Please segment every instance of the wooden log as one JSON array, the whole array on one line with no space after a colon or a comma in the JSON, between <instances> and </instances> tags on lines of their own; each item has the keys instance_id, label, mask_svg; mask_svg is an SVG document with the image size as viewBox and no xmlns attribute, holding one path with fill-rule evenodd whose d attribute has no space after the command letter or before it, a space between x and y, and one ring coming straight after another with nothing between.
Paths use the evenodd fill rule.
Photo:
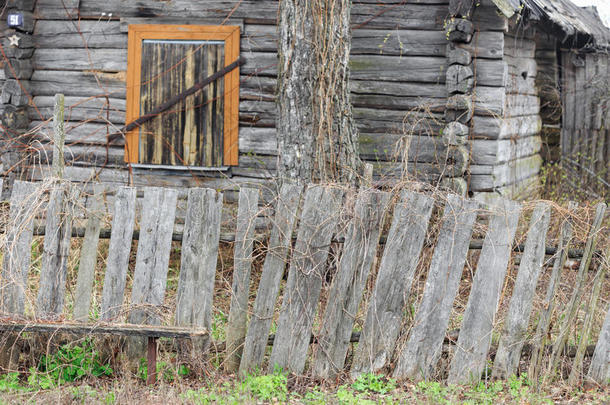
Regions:
<instances>
[{"instance_id":1,"label":"wooden log","mask_svg":"<svg viewBox=\"0 0 610 405\"><path fill-rule=\"evenodd\" d=\"M284 184L280 190L276 204L275 215L269 241L268 253L265 259L252 314L245 341L239 372L243 376L261 366L266 348L266 341L268 337L274 310L289 251L291 246L291 239L303 188L297 185L289 184Z\"/></svg>"},{"instance_id":2,"label":"wooden log","mask_svg":"<svg viewBox=\"0 0 610 405\"><path fill-rule=\"evenodd\" d=\"M203 329L186 328L182 327L121 324L114 323L110 324L106 323L85 324L81 323L46 323L24 322L16 322L10 319L8 320L0 319L0 331L4 332L61 334L62 333L78 335L91 335L106 334L126 336L156 337L177 338L188 339L207 335L209 332Z\"/></svg>"},{"instance_id":3,"label":"wooden log","mask_svg":"<svg viewBox=\"0 0 610 405\"><path fill-rule=\"evenodd\" d=\"M114 72L125 71L127 67L127 54L124 49L109 49L105 48L97 49L73 49L51 48L36 49L32 58L32 64L34 69L49 70L70 70L75 71L92 70L96 70L104 72Z\"/></svg>"},{"instance_id":4,"label":"wooden log","mask_svg":"<svg viewBox=\"0 0 610 405\"><path fill-rule=\"evenodd\" d=\"M125 72L109 73L90 71L72 71L50 70L35 70L30 80L32 89L32 95L37 96L51 96L59 92L64 93L69 101L73 97L93 97L106 95L112 99L125 99L126 93ZM41 99L37 99L36 105L42 107Z\"/></svg>"},{"instance_id":5,"label":"wooden log","mask_svg":"<svg viewBox=\"0 0 610 405\"><path fill-rule=\"evenodd\" d=\"M212 326L212 306L214 286L218 253L223 195L211 189L192 188L188 192L188 201L182 248L180 275L176 303L176 324L180 326L195 326L210 330ZM196 342L198 355L202 356L205 352L210 340L206 338ZM160 297L159 305L163 302L164 291L157 296ZM174 199L171 205L175 206L176 201ZM173 227L173 216L170 231ZM166 264L164 272L168 272ZM169 247L170 243L164 241ZM171 242L171 236L167 241Z\"/></svg>"},{"instance_id":6,"label":"wooden log","mask_svg":"<svg viewBox=\"0 0 610 405\"><path fill-rule=\"evenodd\" d=\"M59 93L54 96L53 130L53 149L52 170L55 178L62 179L65 164L64 157L65 132L64 127L64 95Z\"/></svg>"},{"instance_id":7,"label":"wooden log","mask_svg":"<svg viewBox=\"0 0 610 405\"><path fill-rule=\"evenodd\" d=\"M106 321L114 320L118 317L122 315L121 307L123 302L127 271L130 255L132 238L136 212L136 189L131 187L120 187L117 191L115 198L113 219L104 281L102 295L101 313L100 318Z\"/></svg>"},{"instance_id":8,"label":"wooden log","mask_svg":"<svg viewBox=\"0 0 610 405\"><path fill-rule=\"evenodd\" d=\"M328 186L312 186L307 190L296 243L292 258L275 340L269 362L269 371L273 372L276 367L299 374L303 372L309 345L309 339L320 294L328 255L331 237L336 227L343 194L340 189Z\"/></svg>"},{"instance_id":9,"label":"wooden log","mask_svg":"<svg viewBox=\"0 0 610 405\"><path fill-rule=\"evenodd\" d=\"M593 252L596 246L599 233L607 207L605 203L597 203L596 208L595 215L590 229L588 233L584 252L574 284L574 288L569 302L565 310L563 320L557 337L553 345L553 349L546 373L542 380L545 382L555 377L563 347L567 341L569 332L576 319L577 312L581 302L584 291L584 285L587 272L592 260Z\"/></svg>"},{"instance_id":10,"label":"wooden log","mask_svg":"<svg viewBox=\"0 0 610 405\"><path fill-rule=\"evenodd\" d=\"M449 0L449 12L452 17L466 17L466 18L470 17L472 12L475 5L473 0Z\"/></svg>"},{"instance_id":11,"label":"wooden log","mask_svg":"<svg viewBox=\"0 0 610 405\"><path fill-rule=\"evenodd\" d=\"M472 22L468 19L464 18L453 18L448 21L445 28L449 41L455 42L466 43L470 43L474 32L474 26Z\"/></svg>"},{"instance_id":12,"label":"wooden log","mask_svg":"<svg viewBox=\"0 0 610 405\"><path fill-rule=\"evenodd\" d=\"M46 318L60 315L63 309L70 244L72 220L72 200L75 196L73 192L68 190L64 183L56 183L51 190L49 202L47 206L45 235L43 248L40 281L38 292L36 313L39 318Z\"/></svg>"},{"instance_id":13,"label":"wooden log","mask_svg":"<svg viewBox=\"0 0 610 405\"><path fill-rule=\"evenodd\" d=\"M71 20L47 20L39 19L36 23L33 35L34 43L37 48L52 48L56 49L77 48L86 48L90 49L101 48L110 48L127 49L127 37L126 33L122 33L119 28L120 22L116 21L86 20L75 21Z\"/></svg>"},{"instance_id":14,"label":"wooden log","mask_svg":"<svg viewBox=\"0 0 610 405\"><path fill-rule=\"evenodd\" d=\"M446 79L447 89L449 94L467 94L472 90L474 83L474 74L471 68L467 66L457 65L452 65L447 70Z\"/></svg>"},{"instance_id":15,"label":"wooden log","mask_svg":"<svg viewBox=\"0 0 610 405\"><path fill-rule=\"evenodd\" d=\"M588 373L588 377L599 384L607 384L610 377L610 308L607 308L604 323L600 332Z\"/></svg>"},{"instance_id":16,"label":"wooden log","mask_svg":"<svg viewBox=\"0 0 610 405\"><path fill-rule=\"evenodd\" d=\"M97 260L97 255L103 205L103 187L98 184L94 186L94 193L88 200L87 211L88 217L85 234L82 244L74 302L74 319L86 321L89 317L89 313Z\"/></svg>"},{"instance_id":17,"label":"wooden log","mask_svg":"<svg viewBox=\"0 0 610 405\"><path fill-rule=\"evenodd\" d=\"M404 82L391 82L375 80L369 81L350 81L350 89L353 95L391 95L405 97L417 97L417 96L442 99L447 97L446 86L441 84Z\"/></svg>"},{"instance_id":18,"label":"wooden log","mask_svg":"<svg viewBox=\"0 0 610 405\"><path fill-rule=\"evenodd\" d=\"M159 311L164 299L171 244L171 236L174 224L177 195L176 190L151 187L145 189L142 209L141 232L136 258L128 319L128 323L156 325L160 324L161 318ZM139 359L144 352L145 342L141 339L129 339L127 353L131 360Z\"/></svg>"},{"instance_id":19,"label":"wooden log","mask_svg":"<svg viewBox=\"0 0 610 405\"><path fill-rule=\"evenodd\" d=\"M508 139L494 140L488 140L478 139L471 141L472 150L471 153L471 163L479 165L495 165L501 163L508 162L537 154L540 150L542 146L542 140L540 136L529 136L520 138L514 141Z\"/></svg>"},{"instance_id":20,"label":"wooden log","mask_svg":"<svg viewBox=\"0 0 610 405\"><path fill-rule=\"evenodd\" d=\"M398 363L393 373L393 377L419 379L428 378L432 376L441 353L442 344L448 324L452 305L457 293L467 253L473 225L476 218L478 205L475 201L462 199L456 195L449 194L445 205L441 228L432 259L422 301L418 310L406 345L399 355Z\"/></svg>"},{"instance_id":21,"label":"wooden log","mask_svg":"<svg viewBox=\"0 0 610 405\"><path fill-rule=\"evenodd\" d=\"M570 202L568 209L569 212L562 224L554 261L553 266L542 307L539 313L539 317L534 337L532 340L532 353L528 370L528 374L533 381L538 381L544 352L545 342L548 338L551 324L551 318L556 304L555 295L559 286L561 275L563 269L569 253L568 247L572 237L573 221L572 215L576 207L576 203Z\"/></svg>"},{"instance_id":22,"label":"wooden log","mask_svg":"<svg viewBox=\"0 0 610 405\"><path fill-rule=\"evenodd\" d=\"M433 199L425 195L404 191L394 210L394 215L381 261L378 275L372 295L369 300L365 323L363 327L356 353L350 371L352 378L357 378L360 374L373 373L385 366L391 357L399 334L405 306L409 299L411 287L428 226L433 206Z\"/></svg>"},{"instance_id":23,"label":"wooden log","mask_svg":"<svg viewBox=\"0 0 610 405\"><path fill-rule=\"evenodd\" d=\"M503 331L493 365L492 377L501 378L507 378L517 372L521 355L521 351L526 338L526 334L532 308L536 285L544 263L546 234L548 229L550 218L550 206L546 203L537 203L531 219L524 251L522 255L516 280L509 306L508 312L504 321Z\"/></svg>"},{"instance_id":24,"label":"wooden log","mask_svg":"<svg viewBox=\"0 0 610 405\"><path fill-rule=\"evenodd\" d=\"M25 80L29 79L32 75L34 68L31 59L10 59L4 63L4 72L6 79L12 79Z\"/></svg>"},{"instance_id":25,"label":"wooden log","mask_svg":"<svg viewBox=\"0 0 610 405\"><path fill-rule=\"evenodd\" d=\"M110 122L122 125L125 121L125 109L126 107L125 100L119 99L107 99L104 97L65 97L65 117L66 121ZM53 110L50 108L53 104L53 98L46 96L38 96L34 98L34 102L38 108L38 111L30 111L30 117L33 119L45 119L49 117ZM42 117L38 114L42 114Z\"/></svg>"},{"instance_id":26,"label":"wooden log","mask_svg":"<svg viewBox=\"0 0 610 405\"><path fill-rule=\"evenodd\" d=\"M473 280L473 284L465 311L455 353L451 363L448 379L448 384L456 384L479 380L486 366L487 358L491 343L493 326L496 313L511 251L511 247L518 223L520 211L520 204L507 200L502 200L491 217L489 227Z\"/></svg>"},{"instance_id":27,"label":"wooden log","mask_svg":"<svg viewBox=\"0 0 610 405\"><path fill-rule=\"evenodd\" d=\"M242 188L240 192L236 226L234 249L234 263L231 301L227 327L225 332L226 338L226 350L225 369L230 372L238 371L247 328L248 302L250 286L250 278L255 226L254 221L258 214L259 190L250 188Z\"/></svg>"},{"instance_id":28,"label":"wooden log","mask_svg":"<svg viewBox=\"0 0 610 405\"><path fill-rule=\"evenodd\" d=\"M508 118L490 117L474 116L472 129L473 137L481 139L503 139L510 138L516 135L520 137L524 137L538 134L542 128L542 121L538 114L518 117Z\"/></svg>"},{"instance_id":29,"label":"wooden log","mask_svg":"<svg viewBox=\"0 0 610 405\"><path fill-rule=\"evenodd\" d=\"M31 261L31 244L33 236L34 219L38 206L40 194L39 186L35 183L25 182L17 180L13 184L13 188L10 201L10 208L5 231L6 235L3 252L2 263L2 276L0 280L0 293L2 297L1 304L3 313L13 315L23 315L25 306L25 291L27 284L27 278Z\"/></svg>"},{"instance_id":30,"label":"wooden log","mask_svg":"<svg viewBox=\"0 0 610 405\"><path fill-rule=\"evenodd\" d=\"M30 99L29 95L31 88L29 81L20 81L13 79L9 79L4 82L2 89L1 97L4 104L11 104L15 106L24 106L28 104Z\"/></svg>"},{"instance_id":31,"label":"wooden log","mask_svg":"<svg viewBox=\"0 0 610 405\"><path fill-rule=\"evenodd\" d=\"M537 175L540 170L542 158L537 154L525 158L519 159L495 166L470 166L471 172L471 189L475 191L493 190L496 188L503 187L510 184L514 184L520 181Z\"/></svg>"},{"instance_id":32,"label":"wooden log","mask_svg":"<svg viewBox=\"0 0 610 405\"><path fill-rule=\"evenodd\" d=\"M365 190L361 190L358 194L354 210L354 214L348 225L344 246L337 272L334 276L329 295L332 299L328 303L322 317L322 325L318 338L318 345L314 348L313 375L322 378L333 378L343 369L355 318L359 308L366 282L376 254L385 212L389 201L390 193Z\"/></svg>"}]
</instances>

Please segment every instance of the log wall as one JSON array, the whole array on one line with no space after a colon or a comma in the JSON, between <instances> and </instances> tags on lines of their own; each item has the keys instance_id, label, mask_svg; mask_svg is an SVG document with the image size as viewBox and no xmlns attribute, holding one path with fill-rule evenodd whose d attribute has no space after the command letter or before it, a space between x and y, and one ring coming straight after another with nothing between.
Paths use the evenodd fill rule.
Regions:
<instances>
[{"instance_id":1,"label":"log wall","mask_svg":"<svg viewBox=\"0 0 610 405\"><path fill-rule=\"evenodd\" d=\"M106 167L103 171L95 171L96 175L121 183L127 176L122 141L106 149L106 135L124 124L127 56L127 26L137 23L231 25L239 25L241 30L241 54L248 62L241 68L240 101L239 165L223 172L199 172L135 169L135 183L172 185L199 184L203 181L234 184L265 181L273 175L276 161L275 88L277 66L276 1L241 1L236 9L234 2L220 2L212 9L202 2L176 0L169 2L145 1L136 3L117 1L100 3L92 0L82 0L64 9L51 0L37 2L35 17L32 91L36 107L29 110L30 128L37 130L41 148L33 168L35 178L42 176L51 153L47 146L51 128L45 122L52 114L52 95L60 91L66 95L67 139L68 174L80 181L91 179L93 164ZM362 0L353 4L352 97L357 124L361 133L361 153L363 158L374 163L377 178L402 173L404 155L408 161L408 172L424 179L437 179L444 171L448 157L438 135L443 124L446 98L445 77L445 55L447 40L443 23L447 14L448 0L427 0L414 4L397 1L384 3ZM491 85L499 81L494 64L483 63L479 79ZM410 145L408 152L402 154L405 143ZM484 52L499 52L497 47ZM489 43L489 38L482 38L482 42Z\"/></svg>"}]
</instances>

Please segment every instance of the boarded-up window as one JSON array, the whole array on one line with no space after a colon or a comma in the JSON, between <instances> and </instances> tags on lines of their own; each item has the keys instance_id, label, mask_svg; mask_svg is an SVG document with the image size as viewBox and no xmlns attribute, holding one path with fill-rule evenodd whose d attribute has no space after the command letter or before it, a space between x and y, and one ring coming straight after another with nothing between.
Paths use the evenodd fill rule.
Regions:
<instances>
[{"instance_id":1,"label":"boarded-up window","mask_svg":"<svg viewBox=\"0 0 610 405\"><path fill-rule=\"evenodd\" d=\"M148 114L161 104L185 91L235 61L239 55L239 27L213 26L130 25L129 30L129 45L127 91L127 123ZM217 167L237 164L238 148L238 121L239 73L236 69L193 94L188 96L134 130L127 135L126 160L132 163L200 167Z\"/></svg>"}]
</instances>

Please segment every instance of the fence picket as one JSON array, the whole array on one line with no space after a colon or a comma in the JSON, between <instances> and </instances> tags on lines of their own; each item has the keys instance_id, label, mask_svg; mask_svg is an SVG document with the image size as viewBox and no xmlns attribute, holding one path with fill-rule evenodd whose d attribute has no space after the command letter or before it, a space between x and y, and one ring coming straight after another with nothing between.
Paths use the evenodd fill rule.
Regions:
<instances>
[{"instance_id":1,"label":"fence picket","mask_svg":"<svg viewBox=\"0 0 610 405\"><path fill-rule=\"evenodd\" d=\"M100 230L101 226L101 219L103 203L103 194L104 188L100 185L95 185L93 194L89 199L87 208L88 218L85 233L82 244L76 288L74 303L74 319L86 321L88 319L96 264Z\"/></svg>"},{"instance_id":2,"label":"fence picket","mask_svg":"<svg viewBox=\"0 0 610 405\"><path fill-rule=\"evenodd\" d=\"M486 366L487 355L491 344L493 324L500 298L500 294L512 249L512 242L517 228L521 205L514 201L502 200L498 207L493 209L499 211L492 214L489 223L489 228L486 235L473 281L472 287L461 326L455 353L451 363L448 380L448 384L458 384L474 380L478 381Z\"/></svg>"},{"instance_id":3,"label":"fence picket","mask_svg":"<svg viewBox=\"0 0 610 405\"><path fill-rule=\"evenodd\" d=\"M233 372L238 370L243 345L246 334L248 303L252 254L254 238L255 222L258 211L259 189L240 188L234 248L234 264L231 301L227 327L225 333L226 339L226 349L225 370Z\"/></svg>"},{"instance_id":4,"label":"fence picket","mask_svg":"<svg viewBox=\"0 0 610 405\"><path fill-rule=\"evenodd\" d=\"M389 193L364 190L358 194L353 216L348 227L344 246L337 273L334 277L329 294L329 300L322 319L322 326L319 336L313 364L313 375L322 378L332 378L343 369L355 318L361 301L367 279L376 254L383 220L389 199Z\"/></svg>"},{"instance_id":5,"label":"fence picket","mask_svg":"<svg viewBox=\"0 0 610 405\"><path fill-rule=\"evenodd\" d=\"M24 313L25 289L31 261L31 247L33 236L34 220L36 208L36 203L39 197L39 187L34 183L19 181L15 181L10 199L10 207L6 232L7 237L5 242L0 289L2 310L4 314L19 315Z\"/></svg>"},{"instance_id":6,"label":"fence picket","mask_svg":"<svg viewBox=\"0 0 610 405\"><path fill-rule=\"evenodd\" d=\"M518 367L532 308L537 283L544 261L546 236L550 219L550 206L546 203L538 203L532 215L526 241L508 310L504 323L503 332L495 358L493 367L492 376L498 378L505 378L516 373Z\"/></svg>"},{"instance_id":7,"label":"fence picket","mask_svg":"<svg viewBox=\"0 0 610 405\"><path fill-rule=\"evenodd\" d=\"M392 355L400 330L405 306L409 298L412 283L424 242L433 205L433 198L424 195L403 190L400 199L394 209L394 215L381 261L375 286L369 302L365 323L363 327L351 369L352 379L367 372L375 372L385 366Z\"/></svg>"},{"instance_id":8,"label":"fence picket","mask_svg":"<svg viewBox=\"0 0 610 405\"><path fill-rule=\"evenodd\" d=\"M610 379L610 306L608 306L603 326L600 332L591 363L588 373L588 377L600 384L607 384Z\"/></svg>"},{"instance_id":9,"label":"fence picket","mask_svg":"<svg viewBox=\"0 0 610 405\"><path fill-rule=\"evenodd\" d=\"M533 381L538 381L539 372L541 367L545 343L551 324L551 317L553 313L555 305L555 295L559 284L562 271L568 256L568 249L572 235L573 227L571 215L576 207L576 203L570 202L568 207L569 213L567 218L563 221L558 242L557 252L554 259L553 266L542 308L540 311L536 332L533 339L532 346L532 351L528 373L529 378Z\"/></svg>"},{"instance_id":10,"label":"fence picket","mask_svg":"<svg viewBox=\"0 0 610 405\"><path fill-rule=\"evenodd\" d=\"M239 370L241 376L261 366L267 344L267 340L272 322L273 314L286 264L289 250L291 245L292 235L297 216L297 212L303 189L302 185L290 184L284 184L280 190L276 206L274 222L269 241L268 252L266 256L250 323L247 332Z\"/></svg>"},{"instance_id":11,"label":"fence picket","mask_svg":"<svg viewBox=\"0 0 610 405\"><path fill-rule=\"evenodd\" d=\"M176 324L182 326L199 326L211 331L212 311L212 302L217 262L222 210L223 194L211 189L189 189L184 234L181 250L182 254L176 308ZM209 340L207 337L198 342L198 349L204 352L207 348ZM167 238L171 241L171 235Z\"/></svg>"},{"instance_id":12,"label":"fence picket","mask_svg":"<svg viewBox=\"0 0 610 405\"><path fill-rule=\"evenodd\" d=\"M54 184L50 194L49 203L47 207L47 214L42 260L40 283L37 300L37 313L40 318L49 317L61 314L63 309L67 272L67 265L70 248L72 221L72 202L74 194L66 183L59 182Z\"/></svg>"},{"instance_id":13,"label":"fence picket","mask_svg":"<svg viewBox=\"0 0 610 405\"><path fill-rule=\"evenodd\" d=\"M120 187L117 191L115 198L114 213L112 224L108 255L102 294L101 319L106 321L113 320L121 315L121 307L123 303L127 272L131 248L136 212L136 189L132 187Z\"/></svg>"},{"instance_id":14,"label":"fence picket","mask_svg":"<svg viewBox=\"0 0 610 405\"><path fill-rule=\"evenodd\" d=\"M317 186L311 186L307 191L296 242L292 258L280 316L268 368L272 372L276 367L299 374L303 371L310 340L313 322L321 290L331 239L336 226L343 193L340 189L329 186Z\"/></svg>"},{"instance_id":15,"label":"fence picket","mask_svg":"<svg viewBox=\"0 0 610 405\"><path fill-rule=\"evenodd\" d=\"M434 368L441 354L442 344L448 324L453 302L457 293L467 254L473 225L477 215L478 204L472 200L467 200L455 195L448 195L445 206L438 241L435 247L427 278L422 301L416 315L411 332L406 345L399 358L398 364L394 371L394 377L400 378L425 379L433 378Z\"/></svg>"}]
</instances>

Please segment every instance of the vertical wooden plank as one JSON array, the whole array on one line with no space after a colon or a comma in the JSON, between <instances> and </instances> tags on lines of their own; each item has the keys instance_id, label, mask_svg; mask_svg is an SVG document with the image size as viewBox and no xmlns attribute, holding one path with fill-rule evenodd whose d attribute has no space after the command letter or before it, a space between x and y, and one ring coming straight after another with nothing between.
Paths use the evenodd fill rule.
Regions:
<instances>
[{"instance_id":1,"label":"vertical wooden plank","mask_svg":"<svg viewBox=\"0 0 610 405\"><path fill-rule=\"evenodd\" d=\"M70 248L72 221L72 200L75 196L75 192L69 191L69 184L63 183L56 183L51 190L49 203L47 207L45 233L42 257L41 275L37 300L37 316L42 317L49 317L61 314L63 307L67 273L67 265Z\"/></svg>"},{"instance_id":2,"label":"vertical wooden plank","mask_svg":"<svg viewBox=\"0 0 610 405\"><path fill-rule=\"evenodd\" d=\"M197 326L211 330L213 294L218 254L223 195L211 189L194 188L189 190L183 241L176 311L176 324L184 326ZM209 339L201 340L199 350L206 350Z\"/></svg>"},{"instance_id":3,"label":"vertical wooden plank","mask_svg":"<svg viewBox=\"0 0 610 405\"><path fill-rule=\"evenodd\" d=\"M448 325L453 302L457 293L469 246L473 225L477 215L478 204L472 200L467 200L455 195L448 195L444 210L441 227L429 270L423 297L415 318L409 338L404 350L400 354L398 362L393 374L396 378L410 378L414 379L431 378L434 374L434 369L441 354L442 344ZM402 287L398 285L393 288Z\"/></svg>"},{"instance_id":4,"label":"vertical wooden plank","mask_svg":"<svg viewBox=\"0 0 610 405\"><path fill-rule=\"evenodd\" d=\"M341 206L343 192L333 186L311 186L307 191L294 251L291 262L286 289L283 299L280 317L268 368L272 372L276 367L299 374L303 371L310 340L312 327L324 276L331 238L338 220L339 207Z\"/></svg>"},{"instance_id":5,"label":"vertical wooden plank","mask_svg":"<svg viewBox=\"0 0 610 405\"><path fill-rule=\"evenodd\" d=\"M351 337L355 317L358 311L365 285L376 254L384 216L389 200L389 194L372 190L362 190L358 195L354 211L354 215L350 220L347 231L342 256L331 286L328 303L322 318L322 327L318 337L318 344L316 348L313 366L313 375L322 378L334 378L343 368Z\"/></svg>"},{"instance_id":6,"label":"vertical wooden plank","mask_svg":"<svg viewBox=\"0 0 610 405\"><path fill-rule=\"evenodd\" d=\"M120 187L117 191L115 198L114 211L108 255L102 294L101 315L101 319L107 321L114 320L121 315L120 307L123 303L125 284L135 222L136 208L136 189L132 187Z\"/></svg>"},{"instance_id":7,"label":"vertical wooden plank","mask_svg":"<svg viewBox=\"0 0 610 405\"><path fill-rule=\"evenodd\" d=\"M607 385L610 378L610 306L608 306L603 326L600 332L588 373L588 377L594 381L602 385Z\"/></svg>"},{"instance_id":8,"label":"vertical wooden plank","mask_svg":"<svg viewBox=\"0 0 610 405\"><path fill-rule=\"evenodd\" d=\"M550 206L546 203L542 202L537 204L532 215L525 245L507 314L504 323L503 331L494 362L492 376L498 378L505 378L516 373L519 363L521 352L525 339L537 283L544 261L546 237L550 219Z\"/></svg>"},{"instance_id":9,"label":"vertical wooden plank","mask_svg":"<svg viewBox=\"0 0 610 405\"><path fill-rule=\"evenodd\" d=\"M246 337L239 370L241 376L255 370L261 366L266 347L274 310L290 247L303 186L294 184L285 184L281 187L276 204L272 230L270 235L268 251L264 262L263 269L254 305L253 312Z\"/></svg>"},{"instance_id":10,"label":"vertical wooden plank","mask_svg":"<svg viewBox=\"0 0 610 405\"><path fill-rule=\"evenodd\" d=\"M173 189L167 189L155 187L146 187L144 191L144 197L142 205L142 215L139 238L130 303L129 323L156 325L160 324L160 315L159 311L164 299L169 260L177 199L177 191ZM145 338L129 338L128 343L128 356L131 360L140 358L145 351L146 343ZM201 294L206 292L201 290Z\"/></svg>"},{"instance_id":11,"label":"vertical wooden plank","mask_svg":"<svg viewBox=\"0 0 610 405\"><path fill-rule=\"evenodd\" d=\"M484 241L459 335L455 353L451 363L448 380L448 384L457 384L472 381L478 381L486 366L487 355L491 344L493 324L499 302L501 289L503 284L512 248L512 243L518 223L521 205L513 201L503 200L495 207L490 219L489 228Z\"/></svg>"},{"instance_id":12,"label":"vertical wooden plank","mask_svg":"<svg viewBox=\"0 0 610 405\"><path fill-rule=\"evenodd\" d=\"M65 163L64 158L64 143L65 139L64 120L64 94L55 94L54 99L54 104L53 127L54 131L53 144L52 171L53 175L57 178L63 178L64 167Z\"/></svg>"},{"instance_id":13,"label":"vertical wooden plank","mask_svg":"<svg viewBox=\"0 0 610 405\"><path fill-rule=\"evenodd\" d=\"M361 374L375 372L385 366L391 357L400 331L405 306L409 298L412 283L419 260L433 206L433 199L425 195L406 191L401 192L401 197L394 209L394 215L381 261L376 283L368 305L367 314L351 369L351 375L353 379Z\"/></svg>"},{"instance_id":14,"label":"vertical wooden plank","mask_svg":"<svg viewBox=\"0 0 610 405\"><path fill-rule=\"evenodd\" d=\"M93 194L88 201L87 212L88 218L85 233L82 244L76 288L74 303L74 318L78 320L87 321L91 302L91 298L97 260L97 254L101 222L103 203L103 196L104 188L99 184L94 186Z\"/></svg>"},{"instance_id":15,"label":"vertical wooden plank","mask_svg":"<svg viewBox=\"0 0 610 405\"><path fill-rule=\"evenodd\" d=\"M571 215L576 207L576 203L570 202L568 209L569 210L568 217L563 221L557 248L557 252L554 260L551 274L547 288L545 299L539 315L536 332L532 342L532 351L528 373L529 378L533 381L538 381L539 374L542 361L545 342L550 328L551 320L555 305L555 296L559 283L564 265L568 256L568 249L570 241L572 237L572 220Z\"/></svg>"},{"instance_id":16,"label":"vertical wooden plank","mask_svg":"<svg viewBox=\"0 0 610 405\"><path fill-rule=\"evenodd\" d=\"M158 324L160 319L154 307L162 305L164 297L174 222L177 198L177 191L173 189L166 189L155 187L149 187L144 189L144 197L142 205L142 218L140 228L140 233L134 273L133 286L130 303L132 307L129 316L129 323L135 323Z\"/></svg>"},{"instance_id":17,"label":"vertical wooden plank","mask_svg":"<svg viewBox=\"0 0 610 405\"><path fill-rule=\"evenodd\" d=\"M553 346L550 363L543 381L547 381L555 376L561 354L568 338L568 334L576 318L577 312L581 302L587 272L590 265L593 253L596 247L597 240L606 210L606 204L600 203L596 205L595 216L587 237L585 247L571 298L566 309L559 333Z\"/></svg>"},{"instance_id":18,"label":"vertical wooden plank","mask_svg":"<svg viewBox=\"0 0 610 405\"><path fill-rule=\"evenodd\" d=\"M254 240L255 223L258 212L259 189L245 188L240 189L234 249L234 264L231 301L227 327L225 332L226 338L226 350L225 369L231 372L238 371L244 340L246 335L248 304L252 255Z\"/></svg>"},{"instance_id":19,"label":"vertical wooden plank","mask_svg":"<svg viewBox=\"0 0 610 405\"><path fill-rule=\"evenodd\" d=\"M2 312L11 315L22 315L24 311L25 290L27 281L27 277L31 261L31 248L36 204L41 202L40 190L38 184L16 180L13 184L13 188L10 200L10 205L2 262L2 275L0 288Z\"/></svg>"},{"instance_id":20,"label":"vertical wooden plank","mask_svg":"<svg viewBox=\"0 0 610 405\"><path fill-rule=\"evenodd\" d=\"M601 258L600 263L593 282L593 286L589 302L585 312L585 317L581 331L576 353L573 362L571 371L569 376L568 383L574 385L580 381L585 353L592 327L594 315L597 308L597 304L599 300L601 289L606 280L606 275L607 271L610 266L610 247L607 247Z\"/></svg>"}]
</instances>

